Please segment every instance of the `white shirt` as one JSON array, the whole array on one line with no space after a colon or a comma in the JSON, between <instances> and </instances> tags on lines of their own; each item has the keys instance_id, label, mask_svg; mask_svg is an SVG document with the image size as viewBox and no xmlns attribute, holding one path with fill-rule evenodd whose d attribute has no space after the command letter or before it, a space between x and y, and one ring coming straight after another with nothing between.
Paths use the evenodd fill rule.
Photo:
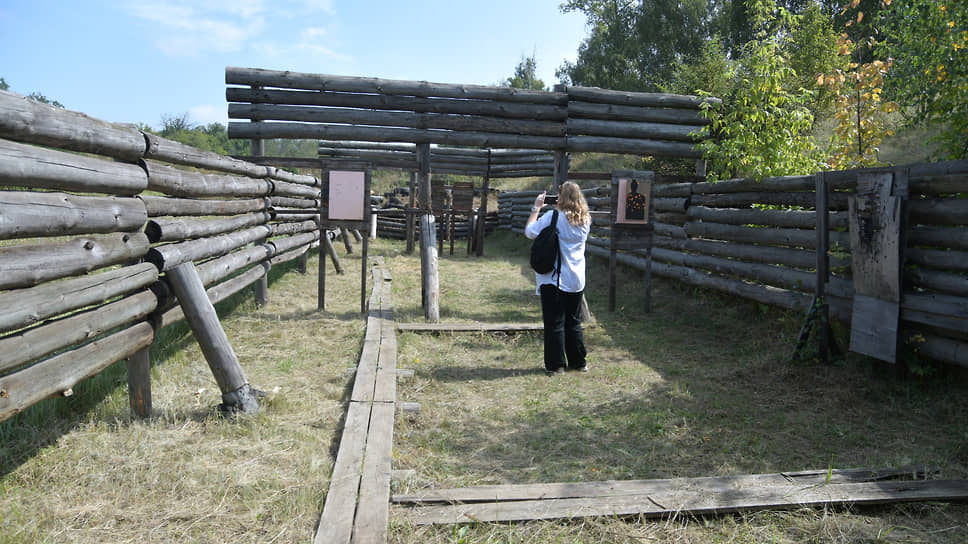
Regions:
<instances>
[{"instance_id":1,"label":"white shirt","mask_svg":"<svg viewBox=\"0 0 968 544\"><path fill-rule=\"evenodd\" d=\"M574 226L569 223L564 213L559 211L557 225L561 258L561 265L560 282L555 271L545 274L535 273L537 286L536 293L540 295L540 286L546 284L557 285L561 291L575 293L583 291L585 287L585 272L586 268L585 251L586 242L590 229L590 223L582 226ZM527 238L534 239L550 223L553 216L553 211L548 211L524 229Z\"/></svg>"}]
</instances>

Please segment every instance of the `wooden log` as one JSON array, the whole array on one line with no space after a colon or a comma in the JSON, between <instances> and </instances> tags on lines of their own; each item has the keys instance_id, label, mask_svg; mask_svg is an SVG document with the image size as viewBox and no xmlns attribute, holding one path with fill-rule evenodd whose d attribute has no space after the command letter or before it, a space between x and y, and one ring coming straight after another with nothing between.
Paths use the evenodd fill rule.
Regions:
<instances>
[{"instance_id":1,"label":"wooden log","mask_svg":"<svg viewBox=\"0 0 968 544\"><path fill-rule=\"evenodd\" d=\"M462 130L479 132L521 134L527 135L561 137L565 135L565 126L559 122L537 121L529 119L514 119L473 115L418 113L395 111L367 110L351 108L247 104L229 104L228 115L230 119L243 119L304 122L311 123L330 123L424 129Z\"/></svg>"},{"instance_id":2,"label":"wooden log","mask_svg":"<svg viewBox=\"0 0 968 544\"><path fill-rule=\"evenodd\" d=\"M762 178L758 181L752 178L729 179L712 182L701 182L690 184L692 193L697 194L749 193L772 192L808 192L812 194L815 190L815 183L813 175L805 175L801 176L783 176Z\"/></svg>"},{"instance_id":3,"label":"wooden log","mask_svg":"<svg viewBox=\"0 0 968 544\"><path fill-rule=\"evenodd\" d=\"M7 186L62 190L91 193L96 192L109 193L113 195L132 195L142 192L147 186L147 175L141 167L135 164L127 164L14 142L0 140L0 186Z\"/></svg>"},{"instance_id":4,"label":"wooden log","mask_svg":"<svg viewBox=\"0 0 968 544\"><path fill-rule=\"evenodd\" d=\"M628 138L639 138L653 140L669 140L689 142L700 140L700 128L693 125L679 125L642 122L568 118L566 125L567 135L586 135L609 136Z\"/></svg>"},{"instance_id":5,"label":"wooden log","mask_svg":"<svg viewBox=\"0 0 968 544\"><path fill-rule=\"evenodd\" d=\"M345 227L339 227L339 235L344 245L347 254L353 254L353 242L347 228Z\"/></svg>"},{"instance_id":6,"label":"wooden log","mask_svg":"<svg viewBox=\"0 0 968 544\"><path fill-rule=\"evenodd\" d=\"M270 199L271 206L274 208L284 208L307 209L314 210L317 214L321 202L317 199L293 198L278 196L272 196Z\"/></svg>"},{"instance_id":7,"label":"wooden log","mask_svg":"<svg viewBox=\"0 0 968 544\"><path fill-rule=\"evenodd\" d=\"M151 243L180 241L218 235L248 227L265 224L271 219L268 212L263 211L221 219L206 219L192 220L179 218L175 219L153 219L146 224L145 231Z\"/></svg>"},{"instance_id":8,"label":"wooden log","mask_svg":"<svg viewBox=\"0 0 968 544\"><path fill-rule=\"evenodd\" d=\"M692 194L692 183L673 183L669 184L653 184L653 195L656 197L682 197L689 198Z\"/></svg>"},{"instance_id":9,"label":"wooden log","mask_svg":"<svg viewBox=\"0 0 968 544\"><path fill-rule=\"evenodd\" d=\"M911 224L950 225L968 225L968 200L962 199L935 199L925 200L909 199L906 206L909 211ZM968 192L968 182L964 191Z\"/></svg>"},{"instance_id":10,"label":"wooden log","mask_svg":"<svg viewBox=\"0 0 968 544\"><path fill-rule=\"evenodd\" d=\"M654 241L655 246L670 249L684 250L696 253L721 256L749 261L781 265L804 269L812 269L816 263L816 254L813 250L762 245L752 245L733 242L691 239L675 239L667 237L655 236ZM835 267L848 267L851 261L831 258L831 265Z\"/></svg>"},{"instance_id":11,"label":"wooden log","mask_svg":"<svg viewBox=\"0 0 968 544\"><path fill-rule=\"evenodd\" d=\"M15 373L0 377L0 422L47 398L67 393L79 382L97 374L116 362L127 358L150 345L154 337L153 327L148 322L141 322L123 330L45 360Z\"/></svg>"},{"instance_id":12,"label":"wooden log","mask_svg":"<svg viewBox=\"0 0 968 544\"><path fill-rule=\"evenodd\" d=\"M230 253L203 263L196 266L199 277L204 286L208 286L220 281L236 272L249 266L266 260L271 256L272 248L265 244L260 244Z\"/></svg>"},{"instance_id":13,"label":"wooden log","mask_svg":"<svg viewBox=\"0 0 968 544\"><path fill-rule=\"evenodd\" d=\"M430 214L422 215L420 221L421 253L424 263L422 278L422 286L425 297L424 313L426 321L433 323L439 322L439 302L440 294L439 289L438 262L435 225L434 216Z\"/></svg>"},{"instance_id":14,"label":"wooden log","mask_svg":"<svg viewBox=\"0 0 968 544\"><path fill-rule=\"evenodd\" d=\"M145 136L133 127L113 124L90 117L81 113L51 106L7 91L0 91L0 137L46 146L110 156L126 162L137 162L146 152Z\"/></svg>"},{"instance_id":15,"label":"wooden log","mask_svg":"<svg viewBox=\"0 0 968 544\"><path fill-rule=\"evenodd\" d=\"M915 247L908 247L905 251L905 258L910 262L919 265L937 269L942 269L953 271L968 272L968 253L961 251L919 248Z\"/></svg>"},{"instance_id":16,"label":"wooden log","mask_svg":"<svg viewBox=\"0 0 968 544\"><path fill-rule=\"evenodd\" d=\"M920 354L937 360L964 367L968 367L968 342L956 339L930 334L923 334L925 341L920 345L919 350Z\"/></svg>"},{"instance_id":17,"label":"wooden log","mask_svg":"<svg viewBox=\"0 0 968 544\"><path fill-rule=\"evenodd\" d=\"M250 268L242 273L215 285L206 290L207 295L213 306L248 287L266 275L266 270L261 264ZM184 320L185 316L181 306L176 305L163 313L158 321L159 330L174 323Z\"/></svg>"},{"instance_id":18,"label":"wooden log","mask_svg":"<svg viewBox=\"0 0 968 544\"><path fill-rule=\"evenodd\" d=\"M278 196L296 198L302 198L315 200L321 198L321 194L318 187L314 187L280 181L272 181L272 193L273 197Z\"/></svg>"},{"instance_id":19,"label":"wooden log","mask_svg":"<svg viewBox=\"0 0 968 544\"><path fill-rule=\"evenodd\" d=\"M968 250L968 228L962 227L913 226L907 230L908 242L908 246L928 246L959 250Z\"/></svg>"},{"instance_id":20,"label":"wooden log","mask_svg":"<svg viewBox=\"0 0 968 544\"><path fill-rule=\"evenodd\" d=\"M232 250L265 238L271 233L269 227L264 225L243 230L207 238L163 245L151 248L145 256L146 260L153 263L162 271L166 271L186 262L204 259L225 254Z\"/></svg>"},{"instance_id":21,"label":"wooden log","mask_svg":"<svg viewBox=\"0 0 968 544\"><path fill-rule=\"evenodd\" d=\"M149 246L147 237L142 233L114 233L82 237L60 242L49 242L0 247L0 290L27 287L46 281L87 273L98 268L135 261L145 255Z\"/></svg>"},{"instance_id":22,"label":"wooden log","mask_svg":"<svg viewBox=\"0 0 968 544\"><path fill-rule=\"evenodd\" d=\"M266 210L270 206L268 198L221 200L210 199L206 200L177 198L143 194L138 197L144 202L149 217L176 216L212 216L235 215Z\"/></svg>"},{"instance_id":23,"label":"wooden log","mask_svg":"<svg viewBox=\"0 0 968 544\"><path fill-rule=\"evenodd\" d=\"M192 262L186 262L169 270L166 277L177 297L192 331L220 388L225 408L250 413L258 410L258 402L247 381L241 366L221 325L217 314L207 295Z\"/></svg>"},{"instance_id":24,"label":"wooden log","mask_svg":"<svg viewBox=\"0 0 968 544\"><path fill-rule=\"evenodd\" d=\"M148 141L148 148L144 154L145 158L159 160L177 164L241 175L256 178L264 178L268 175L267 167L239 160L212 152L202 150L152 134L146 132L145 137Z\"/></svg>"},{"instance_id":25,"label":"wooden log","mask_svg":"<svg viewBox=\"0 0 968 544\"><path fill-rule=\"evenodd\" d=\"M148 348L143 348L127 359L127 371L129 395L129 403L132 411L137 417L144 418L150 417L152 410L152 404L150 382L150 352Z\"/></svg>"},{"instance_id":26,"label":"wooden log","mask_svg":"<svg viewBox=\"0 0 968 544\"><path fill-rule=\"evenodd\" d=\"M595 103L613 104L631 106L682 108L697 110L701 108L703 104L717 105L722 104L722 100L715 97L701 97L685 95L608 90L595 87L567 86L565 90L570 100L578 100Z\"/></svg>"},{"instance_id":27,"label":"wooden log","mask_svg":"<svg viewBox=\"0 0 968 544\"><path fill-rule=\"evenodd\" d=\"M711 122L703 118L699 111L691 109L632 106L586 102L572 99L568 101L567 111L569 120L578 118L623 121L662 123L698 126L707 125Z\"/></svg>"},{"instance_id":28,"label":"wooden log","mask_svg":"<svg viewBox=\"0 0 968 544\"><path fill-rule=\"evenodd\" d=\"M310 246L308 244L272 257L269 262L273 266L287 262L307 255Z\"/></svg>"},{"instance_id":29,"label":"wooden log","mask_svg":"<svg viewBox=\"0 0 968 544\"><path fill-rule=\"evenodd\" d=\"M216 174L209 174L187 171L153 161L148 161L148 189L174 196L189 197L263 197L269 195L272 189L272 184L266 179L255 179L246 177Z\"/></svg>"},{"instance_id":30,"label":"wooden log","mask_svg":"<svg viewBox=\"0 0 968 544\"><path fill-rule=\"evenodd\" d=\"M815 194L811 192L738 192L736 193L710 194L694 194L690 200L691 205L718 208L745 208L750 207L754 204L759 204L783 206L795 206L805 208L812 208L815 204ZM829 205L831 210L847 210L847 194L834 192L829 195Z\"/></svg>"},{"instance_id":31,"label":"wooden log","mask_svg":"<svg viewBox=\"0 0 968 544\"><path fill-rule=\"evenodd\" d=\"M906 292L902 298L901 309L901 320L922 325L927 325L936 330L942 329L968 335L968 297L955 296L935 293L913 292Z\"/></svg>"},{"instance_id":32,"label":"wooden log","mask_svg":"<svg viewBox=\"0 0 968 544\"><path fill-rule=\"evenodd\" d=\"M141 228L147 219L147 213L144 204L136 198L82 196L62 193L14 192L0 191L0 239L87 234L135 230Z\"/></svg>"},{"instance_id":33,"label":"wooden log","mask_svg":"<svg viewBox=\"0 0 968 544\"><path fill-rule=\"evenodd\" d=\"M73 314L68 317L15 333L0 339L0 374L24 364L73 345L92 340L116 328L128 325L145 317L156 309L158 302L157 296L150 291L144 291L85 312Z\"/></svg>"},{"instance_id":34,"label":"wooden log","mask_svg":"<svg viewBox=\"0 0 968 544\"><path fill-rule=\"evenodd\" d=\"M318 237L318 231L319 227L315 219L306 221L279 223L273 223L269 225L273 236L277 236L301 233L303 232L316 231Z\"/></svg>"},{"instance_id":35,"label":"wooden log","mask_svg":"<svg viewBox=\"0 0 968 544\"><path fill-rule=\"evenodd\" d=\"M271 167L267 167L268 177L273 180L280 180L285 182L317 187L321 185L321 181L316 177L312 175L302 174L297 174L283 169L269 166Z\"/></svg>"},{"instance_id":36,"label":"wooden log","mask_svg":"<svg viewBox=\"0 0 968 544\"><path fill-rule=\"evenodd\" d=\"M243 122L230 122L228 128L229 138L257 138L338 139L383 142L395 142L432 143L481 147L534 147L544 149L553 149L565 147L565 138L559 137L518 135L511 133L496 133L391 127L358 126L314 123L276 122L250 123Z\"/></svg>"},{"instance_id":37,"label":"wooden log","mask_svg":"<svg viewBox=\"0 0 968 544\"><path fill-rule=\"evenodd\" d=\"M566 94L503 87L438 83L343 76L234 67L226 67L225 84L272 87L292 89L362 93L384 95L400 95L422 97L434 97L468 99L481 99L538 104L564 105L568 98Z\"/></svg>"},{"instance_id":38,"label":"wooden log","mask_svg":"<svg viewBox=\"0 0 968 544\"><path fill-rule=\"evenodd\" d=\"M273 238L268 243L274 247L273 255L285 252L297 247L310 244L318 239L318 229L311 232L306 232L291 236Z\"/></svg>"},{"instance_id":39,"label":"wooden log","mask_svg":"<svg viewBox=\"0 0 968 544\"><path fill-rule=\"evenodd\" d=\"M327 254L333 262L334 268L339 275L344 274L344 268L342 267L340 259L331 240L328 236L322 236L321 241Z\"/></svg>"},{"instance_id":40,"label":"wooden log","mask_svg":"<svg viewBox=\"0 0 968 544\"><path fill-rule=\"evenodd\" d=\"M678 142L663 140L624 138L600 136L574 136L568 135L567 144L562 147L571 152L587 152L616 153L640 155L653 155L673 157L698 158L703 154L691 143Z\"/></svg>"},{"instance_id":41,"label":"wooden log","mask_svg":"<svg viewBox=\"0 0 968 544\"><path fill-rule=\"evenodd\" d=\"M34 324L54 316L70 312L87 306L99 304L116 297L127 294L155 283L158 277L158 270L148 262L87 276L73 278L54 283L47 283L24 289L0 292L0 332L11 331Z\"/></svg>"},{"instance_id":42,"label":"wooden log","mask_svg":"<svg viewBox=\"0 0 968 544\"><path fill-rule=\"evenodd\" d=\"M908 268L904 272L904 278L909 284L923 289L961 296L968 296L968 279L965 275L954 272L939 271L927 269Z\"/></svg>"},{"instance_id":43,"label":"wooden log","mask_svg":"<svg viewBox=\"0 0 968 544\"><path fill-rule=\"evenodd\" d=\"M806 229L795 229L770 227L760 228L691 221L685 225L685 230L688 236L748 243L756 243L816 249L816 232ZM831 242L845 248L850 247L847 233L841 232L830 232Z\"/></svg>"},{"instance_id":44,"label":"wooden log","mask_svg":"<svg viewBox=\"0 0 968 544\"><path fill-rule=\"evenodd\" d=\"M947 175L930 175L919 177L912 177L910 180L910 190L912 195L940 196L941 195L954 195L960 193L968 192L968 176L962 173Z\"/></svg>"},{"instance_id":45,"label":"wooden log","mask_svg":"<svg viewBox=\"0 0 968 544\"><path fill-rule=\"evenodd\" d=\"M756 225L807 229L814 228L816 224L816 212L803 210L788 210L713 208L702 206L694 205L688 207L687 216L692 219L708 222L737 225ZM842 229L848 227L848 214L844 212L829 212L829 226L834 229Z\"/></svg>"},{"instance_id":46,"label":"wooden log","mask_svg":"<svg viewBox=\"0 0 968 544\"><path fill-rule=\"evenodd\" d=\"M479 99L424 98L412 96L397 96L382 94L366 94L324 91L260 90L228 87L226 91L226 97L229 102L242 102L266 104L282 104L316 106L331 106L418 112L425 113L478 115L530 119L548 121L563 121L568 115L568 110L560 105L521 104L497 102Z\"/></svg>"}]
</instances>

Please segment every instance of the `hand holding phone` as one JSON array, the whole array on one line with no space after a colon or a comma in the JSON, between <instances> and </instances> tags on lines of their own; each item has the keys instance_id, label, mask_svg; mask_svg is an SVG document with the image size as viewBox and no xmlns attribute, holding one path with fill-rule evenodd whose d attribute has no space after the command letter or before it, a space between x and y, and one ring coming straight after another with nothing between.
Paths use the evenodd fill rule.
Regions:
<instances>
[{"instance_id":1,"label":"hand holding phone","mask_svg":"<svg viewBox=\"0 0 968 544\"><path fill-rule=\"evenodd\" d=\"M556 205L558 200L558 195L546 195L544 200L544 204L549 205Z\"/></svg>"}]
</instances>

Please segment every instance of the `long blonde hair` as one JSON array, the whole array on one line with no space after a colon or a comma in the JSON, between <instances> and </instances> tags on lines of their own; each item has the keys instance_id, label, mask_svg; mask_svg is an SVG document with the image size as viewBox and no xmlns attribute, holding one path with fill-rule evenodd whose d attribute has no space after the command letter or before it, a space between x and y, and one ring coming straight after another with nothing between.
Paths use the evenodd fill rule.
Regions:
<instances>
[{"instance_id":1,"label":"long blonde hair","mask_svg":"<svg viewBox=\"0 0 968 544\"><path fill-rule=\"evenodd\" d=\"M564 213L569 223L574 226L582 226L590 223L590 216L588 204L579 186L575 183L571 181L566 181L560 188L557 206L560 211Z\"/></svg>"}]
</instances>

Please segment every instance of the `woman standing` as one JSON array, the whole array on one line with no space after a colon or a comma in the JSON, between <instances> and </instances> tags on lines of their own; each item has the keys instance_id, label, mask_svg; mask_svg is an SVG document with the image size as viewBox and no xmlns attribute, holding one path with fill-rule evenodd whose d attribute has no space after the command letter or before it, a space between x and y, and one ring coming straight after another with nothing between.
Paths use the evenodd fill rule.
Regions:
<instances>
[{"instance_id":1,"label":"woman standing","mask_svg":"<svg viewBox=\"0 0 968 544\"><path fill-rule=\"evenodd\" d=\"M581 319L582 300L585 286L585 248L591 222L588 205L578 185L573 182L566 182L561 186L557 204L559 212L556 226L559 237L561 268L546 274L536 274L537 292L541 298L544 329L544 366L547 374L564 373L566 366L569 370L588 371ZM539 218L538 213L544 204L546 193L537 196L526 224L525 233L529 239L534 239L551 221L554 214L548 212Z\"/></svg>"}]
</instances>

